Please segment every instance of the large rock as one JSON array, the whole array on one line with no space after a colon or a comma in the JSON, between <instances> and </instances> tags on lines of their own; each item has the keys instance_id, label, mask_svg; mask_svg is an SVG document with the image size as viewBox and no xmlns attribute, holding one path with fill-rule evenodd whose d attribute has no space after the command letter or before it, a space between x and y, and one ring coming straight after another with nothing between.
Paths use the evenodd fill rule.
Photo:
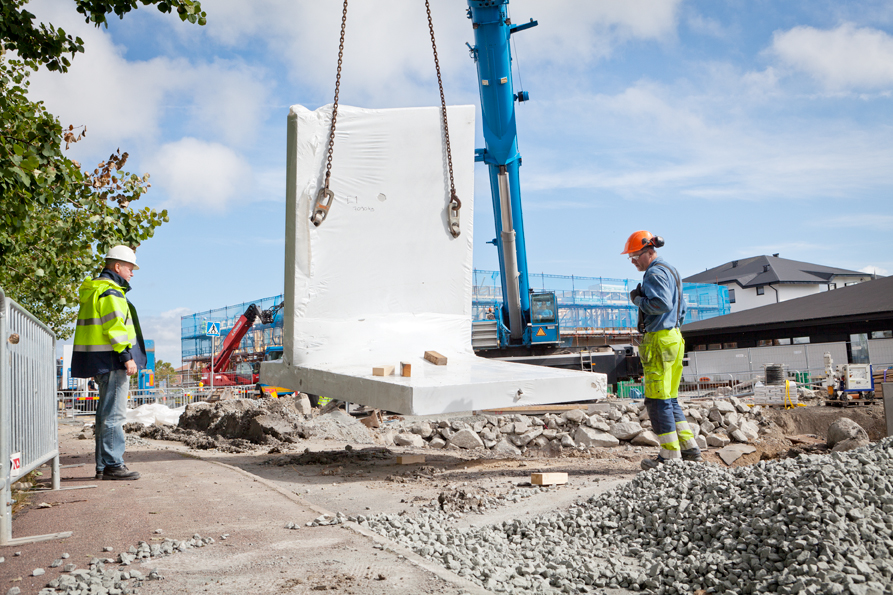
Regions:
<instances>
[{"instance_id":1,"label":"large rock","mask_svg":"<svg viewBox=\"0 0 893 595\"><path fill-rule=\"evenodd\" d=\"M866 431L856 422L848 418L840 418L832 423L828 428L826 441L829 448L833 450L836 445L847 440L862 440L867 444L869 439Z\"/></svg>"},{"instance_id":2,"label":"large rock","mask_svg":"<svg viewBox=\"0 0 893 595\"><path fill-rule=\"evenodd\" d=\"M604 420L598 416L594 415L589 418L585 424L586 425L596 430L604 432L610 432L610 425Z\"/></svg>"},{"instance_id":3,"label":"large rock","mask_svg":"<svg viewBox=\"0 0 893 595\"><path fill-rule=\"evenodd\" d=\"M611 447L619 445L619 440L611 434L592 429L585 426L579 426L574 436L574 442L579 446Z\"/></svg>"},{"instance_id":4,"label":"large rock","mask_svg":"<svg viewBox=\"0 0 893 595\"><path fill-rule=\"evenodd\" d=\"M709 411L708 416L708 420L713 423L718 427L722 424L724 420L723 413L717 409L714 408Z\"/></svg>"},{"instance_id":5,"label":"large rock","mask_svg":"<svg viewBox=\"0 0 893 595\"><path fill-rule=\"evenodd\" d=\"M742 443L747 443L748 439L746 435L739 429L735 429L729 434L732 439L737 442Z\"/></svg>"},{"instance_id":6,"label":"large rock","mask_svg":"<svg viewBox=\"0 0 893 595\"><path fill-rule=\"evenodd\" d=\"M741 421L738 429L744 434L748 442L752 442L756 441L759 437L759 428L756 423L749 421Z\"/></svg>"},{"instance_id":7,"label":"large rock","mask_svg":"<svg viewBox=\"0 0 893 595\"><path fill-rule=\"evenodd\" d=\"M736 412L736 407L726 400L719 399L714 402L713 409L717 410L723 414Z\"/></svg>"},{"instance_id":8,"label":"large rock","mask_svg":"<svg viewBox=\"0 0 893 595\"><path fill-rule=\"evenodd\" d=\"M420 436L423 438L428 438L432 436L434 432L434 430L429 423L425 422L417 422L411 426L410 431L412 433Z\"/></svg>"},{"instance_id":9,"label":"large rock","mask_svg":"<svg viewBox=\"0 0 893 595\"><path fill-rule=\"evenodd\" d=\"M716 427L712 422L705 420L700 425L700 429L702 433L707 434L713 431Z\"/></svg>"},{"instance_id":10,"label":"large rock","mask_svg":"<svg viewBox=\"0 0 893 595\"><path fill-rule=\"evenodd\" d=\"M394 443L398 446L407 446L420 448L425 446L425 440L419 435L411 433L401 433L394 436Z\"/></svg>"},{"instance_id":11,"label":"large rock","mask_svg":"<svg viewBox=\"0 0 893 595\"><path fill-rule=\"evenodd\" d=\"M706 444L712 447L723 447L729 444L730 440L726 437L721 435L715 434L709 434L705 436Z\"/></svg>"},{"instance_id":12,"label":"large rock","mask_svg":"<svg viewBox=\"0 0 893 595\"><path fill-rule=\"evenodd\" d=\"M703 436L698 436L695 440L698 445L699 449L703 451L707 449L708 445L705 437Z\"/></svg>"},{"instance_id":13,"label":"large rock","mask_svg":"<svg viewBox=\"0 0 893 595\"><path fill-rule=\"evenodd\" d=\"M309 399L309 395L305 393L299 393L295 400L295 407L297 411L300 415L309 416L312 414L312 406Z\"/></svg>"},{"instance_id":14,"label":"large rock","mask_svg":"<svg viewBox=\"0 0 893 595\"><path fill-rule=\"evenodd\" d=\"M518 436L519 441L521 446L529 444L533 440L540 436L544 432L539 428L531 430L522 435Z\"/></svg>"},{"instance_id":15,"label":"large rock","mask_svg":"<svg viewBox=\"0 0 893 595\"><path fill-rule=\"evenodd\" d=\"M610 434L619 440L631 440L643 432L644 430L640 424L632 422L620 422L610 428Z\"/></svg>"},{"instance_id":16,"label":"large rock","mask_svg":"<svg viewBox=\"0 0 893 595\"><path fill-rule=\"evenodd\" d=\"M434 436L428 444L428 448L441 449L445 448L447 443L444 439L439 436Z\"/></svg>"},{"instance_id":17,"label":"large rock","mask_svg":"<svg viewBox=\"0 0 893 595\"><path fill-rule=\"evenodd\" d=\"M831 450L833 452L843 452L866 446L871 442L866 438L852 438L838 442Z\"/></svg>"},{"instance_id":18,"label":"large rock","mask_svg":"<svg viewBox=\"0 0 893 595\"><path fill-rule=\"evenodd\" d=\"M464 449L472 449L485 446L480 437L471 429L463 429L459 431L450 439L449 444Z\"/></svg>"},{"instance_id":19,"label":"large rock","mask_svg":"<svg viewBox=\"0 0 893 595\"><path fill-rule=\"evenodd\" d=\"M631 444L639 446L659 446L659 441L655 433L649 430L645 430L637 435L631 440Z\"/></svg>"},{"instance_id":20,"label":"large rock","mask_svg":"<svg viewBox=\"0 0 893 595\"><path fill-rule=\"evenodd\" d=\"M499 454L510 455L521 455L521 450L503 438L503 439L498 442L491 448L491 452Z\"/></svg>"},{"instance_id":21,"label":"large rock","mask_svg":"<svg viewBox=\"0 0 893 595\"><path fill-rule=\"evenodd\" d=\"M585 412L579 409L573 409L563 413L561 416L562 419L569 421L576 424L580 424L584 422L588 417Z\"/></svg>"}]
</instances>

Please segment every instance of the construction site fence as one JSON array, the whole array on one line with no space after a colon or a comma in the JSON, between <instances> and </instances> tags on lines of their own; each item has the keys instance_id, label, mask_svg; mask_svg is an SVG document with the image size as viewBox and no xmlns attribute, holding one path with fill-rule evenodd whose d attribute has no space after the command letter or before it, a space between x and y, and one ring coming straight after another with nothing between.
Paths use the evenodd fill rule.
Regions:
<instances>
[{"instance_id":1,"label":"construction site fence","mask_svg":"<svg viewBox=\"0 0 893 595\"><path fill-rule=\"evenodd\" d=\"M284 296L279 295L228 306L181 317L181 357L185 362L198 358L209 358L212 352L216 353L220 350L223 340L252 303L262 310L269 310L281 304ZM282 345L282 329L283 325L282 310L279 310L270 324L262 324L259 319L245 335L233 355L237 356L253 353L263 353L267 347ZM210 337L205 334L207 322L220 323L220 337Z\"/></svg>"},{"instance_id":2,"label":"construction site fence","mask_svg":"<svg viewBox=\"0 0 893 595\"><path fill-rule=\"evenodd\" d=\"M0 494L2 513L0 517L0 545L13 545L66 537L72 533L60 533L12 539L12 484L47 462L52 462L52 489L60 490L58 430L55 408L55 334L42 322L10 298L0 288L0 461L4 469Z\"/></svg>"},{"instance_id":3,"label":"construction site fence","mask_svg":"<svg viewBox=\"0 0 893 595\"><path fill-rule=\"evenodd\" d=\"M130 391L127 398L127 409L134 409L147 404L161 404L173 409L181 407L192 403L211 400L212 395L216 398L248 398L257 396L257 390L255 385L242 385L238 386L216 387L213 390L209 387L199 387L161 388ZM95 415L99 400L98 391L86 390L75 393L61 392L57 394L58 410L60 415L70 418L78 416L90 416Z\"/></svg>"}]
</instances>

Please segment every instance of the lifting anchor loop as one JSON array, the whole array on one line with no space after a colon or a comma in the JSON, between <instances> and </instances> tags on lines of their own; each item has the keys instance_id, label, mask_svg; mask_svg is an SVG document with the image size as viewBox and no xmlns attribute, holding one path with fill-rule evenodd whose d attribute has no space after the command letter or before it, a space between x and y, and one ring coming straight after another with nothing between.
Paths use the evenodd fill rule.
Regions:
<instances>
[{"instance_id":1,"label":"lifting anchor loop","mask_svg":"<svg viewBox=\"0 0 893 595\"><path fill-rule=\"evenodd\" d=\"M448 206L449 224L450 233L451 233L453 237L457 237L461 234L460 227L459 211L461 207L461 202L455 193L455 190L451 194L451 199Z\"/></svg>"},{"instance_id":2,"label":"lifting anchor loop","mask_svg":"<svg viewBox=\"0 0 893 595\"><path fill-rule=\"evenodd\" d=\"M334 194L327 185L319 189L316 199L313 212L310 218L313 224L318 227L325 219L334 200Z\"/></svg>"}]
</instances>

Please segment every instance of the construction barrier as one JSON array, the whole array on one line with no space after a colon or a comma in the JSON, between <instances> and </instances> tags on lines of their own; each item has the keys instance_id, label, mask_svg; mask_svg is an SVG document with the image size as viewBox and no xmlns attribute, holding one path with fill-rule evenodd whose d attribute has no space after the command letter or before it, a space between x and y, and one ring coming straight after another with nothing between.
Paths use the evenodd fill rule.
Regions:
<instances>
[{"instance_id":1,"label":"construction barrier","mask_svg":"<svg viewBox=\"0 0 893 595\"><path fill-rule=\"evenodd\" d=\"M49 328L3 293L0 288L0 462L4 467L0 497L2 512L0 516L0 545L15 545L68 537L72 532L66 532L12 539L12 484L47 462L52 462L52 490L60 490L55 364L55 335Z\"/></svg>"},{"instance_id":2,"label":"construction barrier","mask_svg":"<svg viewBox=\"0 0 893 595\"><path fill-rule=\"evenodd\" d=\"M156 403L165 405L173 409L187 405L195 402L231 398L250 398L258 396L256 385L238 385L240 386L216 387L212 390L208 387L186 387L143 389L131 389L128 395L127 409L135 409L143 405ZM85 415L94 416L98 405L98 391L85 390L72 393L62 392L57 393L59 415L70 418Z\"/></svg>"}]
</instances>

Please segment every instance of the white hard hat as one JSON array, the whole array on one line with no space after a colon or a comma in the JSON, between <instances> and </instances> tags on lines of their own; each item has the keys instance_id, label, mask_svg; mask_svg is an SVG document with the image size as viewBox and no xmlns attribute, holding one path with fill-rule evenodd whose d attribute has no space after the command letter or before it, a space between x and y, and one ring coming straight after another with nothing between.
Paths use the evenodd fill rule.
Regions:
<instances>
[{"instance_id":1,"label":"white hard hat","mask_svg":"<svg viewBox=\"0 0 893 595\"><path fill-rule=\"evenodd\" d=\"M116 260L133 264L133 270L139 270L139 266L137 266L135 252L127 246L119 245L111 248L105 257L108 261L108 259Z\"/></svg>"}]
</instances>

